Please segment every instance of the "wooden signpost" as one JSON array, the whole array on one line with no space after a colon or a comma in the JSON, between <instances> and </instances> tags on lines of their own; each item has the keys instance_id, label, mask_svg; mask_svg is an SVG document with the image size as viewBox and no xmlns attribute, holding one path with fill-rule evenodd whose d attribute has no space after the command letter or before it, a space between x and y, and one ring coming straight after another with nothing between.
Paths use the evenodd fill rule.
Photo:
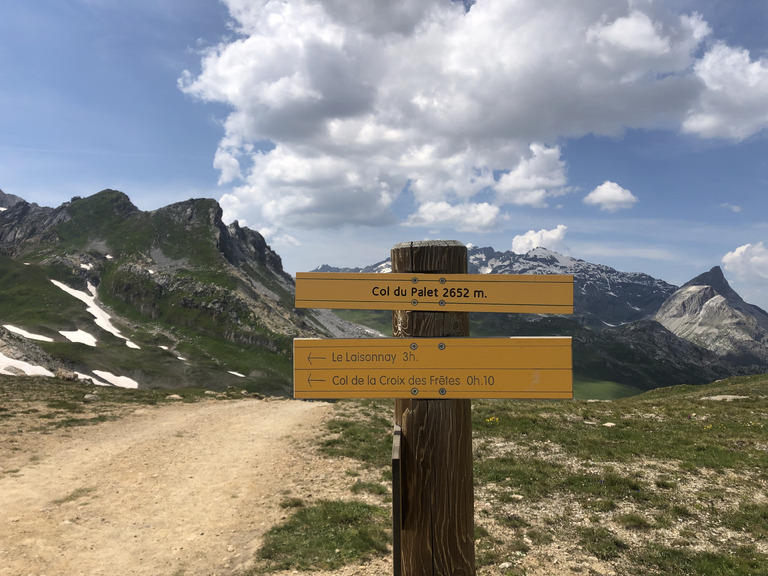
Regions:
<instances>
[{"instance_id":1,"label":"wooden signpost","mask_svg":"<svg viewBox=\"0 0 768 576\"><path fill-rule=\"evenodd\" d=\"M395 398L395 432L393 455L394 570L396 576L469 576L474 574L474 500L472 467L471 398L516 398L539 399L572 398L571 338L469 338L468 312L573 313L573 276L467 275L467 248L455 241L405 242L392 247L392 274L357 274L313 273L296 274L296 307L393 310L393 339L294 339L294 394L296 398Z\"/></svg>"}]
</instances>

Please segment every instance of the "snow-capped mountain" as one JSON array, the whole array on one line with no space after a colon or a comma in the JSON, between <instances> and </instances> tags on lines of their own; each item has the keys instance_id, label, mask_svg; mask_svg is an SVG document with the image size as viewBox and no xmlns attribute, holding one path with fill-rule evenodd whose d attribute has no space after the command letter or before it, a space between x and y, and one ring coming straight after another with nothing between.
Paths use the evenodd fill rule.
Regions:
<instances>
[{"instance_id":1,"label":"snow-capped mountain","mask_svg":"<svg viewBox=\"0 0 768 576\"><path fill-rule=\"evenodd\" d=\"M468 272L475 274L566 274L574 276L574 319L587 327L596 328L612 327L652 317L667 298L674 293L677 287L643 273L632 273L622 272L608 266L592 263L566 256L542 247L536 248L525 254L517 254L511 251L499 252L490 247L481 248L470 246L468 250ZM391 272L391 263L388 259L364 268L344 269L321 266L315 271L324 272L353 272L382 273Z\"/></svg>"},{"instance_id":2,"label":"snow-capped mountain","mask_svg":"<svg viewBox=\"0 0 768 576\"><path fill-rule=\"evenodd\" d=\"M565 256L542 247L536 248L523 255L509 251L501 253L489 248L472 248L468 252L470 273L507 274L570 274L574 276L574 303L575 319L586 326L600 328L617 326L652 316L663 302L675 291L676 287L646 274L621 272L611 267Z\"/></svg>"}]
</instances>

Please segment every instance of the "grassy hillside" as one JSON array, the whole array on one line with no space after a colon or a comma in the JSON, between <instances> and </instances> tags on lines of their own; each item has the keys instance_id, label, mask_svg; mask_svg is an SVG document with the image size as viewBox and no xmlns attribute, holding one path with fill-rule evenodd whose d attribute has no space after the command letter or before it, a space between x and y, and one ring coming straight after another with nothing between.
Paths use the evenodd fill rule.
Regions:
<instances>
[{"instance_id":1,"label":"grassy hillside","mask_svg":"<svg viewBox=\"0 0 768 576\"><path fill-rule=\"evenodd\" d=\"M145 387L201 386L222 389L229 385L240 386L264 393L286 394L290 390L291 366L290 356L280 351L290 349L290 338L284 337L280 346L251 346L217 337L213 327L206 333L204 324L208 318L187 307L178 306L175 310L182 317L175 322L162 319L143 318L118 300L106 298L127 322L113 316L113 324L139 348L128 348L125 341L99 328L83 302L66 293L49 281L50 269L34 264L25 265L0 255L0 284L3 288L0 300L0 324L19 326L35 334L54 339L54 342L34 342L41 348L68 366L81 371L85 366L92 370L103 370L141 381ZM97 339L96 347L68 341L58 332L85 330ZM230 372L242 374L248 378L238 377Z\"/></svg>"},{"instance_id":2,"label":"grassy hillside","mask_svg":"<svg viewBox=\"0 0 768 576\"><path fill-rule=\"evenodd\" d=\"M607 402L567 401L473 401L477 574L548 574L768 575L768 375L732 379L702 386L678 386ZM358 458L388 475L391 444L389 429L391 402L348 401L337 404L338 419L331 421L325 450L332 455Z\"/></svg>"},{"instance_id":3,"label":"grassy hillside","mask_svg":"<svg viewBox=\"0 0 768 576\"><path fill-rule=\"evenodd\" d=\"M0 320L5 324L29 326L39 334L50 337L56 336L58 330L72 330L78 322L86 322L92 319L81 302L71 297L51 283L45 270L36 265L26 265L0 255L0 287L2 287L2 298L0 298Z\"/></svg>"},{"instance_id":4,"label":"grassy hillside","mask_svg":"<svg viewBox=\"0 0 768 576\"><path fill-rule=\"evenodd\" d=\"M41 226L38 234L16 247L15 259L0 256L0 321L56 341L36 343L67 367L83 372L101 370L135 379L143 387L203 386L220 390L234 384L267 393L287 394L291 389L291 334L298 331L291 314L293 297L288 284L268 267L264 254L269 252L260 235L241 229L234 240L220 221L220 209L214 200L190 200L147 213L137 209L123 192L105 190L87 198L78 198L29 227ZM123 335L140 348L126 348L126 342L97 327L85 304L52 284L50 278L85 293L88 285L97 286L99 301ZM87 331L99 344L93 347L67 341L59 332ZM235 253L236 261L226 258Z\"/></svg>"}]
</instances>

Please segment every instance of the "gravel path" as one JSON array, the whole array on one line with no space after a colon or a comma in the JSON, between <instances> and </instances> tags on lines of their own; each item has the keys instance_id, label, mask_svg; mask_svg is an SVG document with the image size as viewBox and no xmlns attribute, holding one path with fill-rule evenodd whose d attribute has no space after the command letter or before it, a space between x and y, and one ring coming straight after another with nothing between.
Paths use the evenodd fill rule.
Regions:
<instances>
[{"instance_id":1,"label":"gravel path","mask_svg":"<svg viewBox=\"0 0 768 576\"><path fill-rule=\"evenodd\" d=\"M286 512L278 504L288 496L335 498L350 494L342 465L317 456L311 445L332 409L329 404L279 400L214 401L135 408L120 419L93 426L14 435L12 428L0 429L0 469L0 575L184 575L242 574L250 568L265 531L285 518ZM385 566L348 568L355 573L392 573Z\"/></svg>"}]
</instances>

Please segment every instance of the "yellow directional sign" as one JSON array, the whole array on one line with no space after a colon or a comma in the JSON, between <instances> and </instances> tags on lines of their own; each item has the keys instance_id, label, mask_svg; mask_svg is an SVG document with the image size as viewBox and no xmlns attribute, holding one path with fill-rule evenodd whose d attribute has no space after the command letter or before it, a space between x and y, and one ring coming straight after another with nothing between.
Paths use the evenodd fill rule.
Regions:
<instances>
[{"instance_id":1,"label":"yellow directional sign","mask_svg":"<svg viewBox=\"0 0 768 576\"><path fill-rule=\"evenodd\" d=\"M303 308L406 310L477 312L541 313L573 314L573 276L569 275L412 274L392 273L386 274L348 273L296 273L296 308Z\"/></svg>"},{"instance_id":2,"label":"yellow directional sign","mask_svg":"<svg viewBox=\"0 0 768 576\"><path fill-rule=\"evenodd\" d=\"M572 399L572 354L570 337L516 337L511 338L422 338L338 339L294 339L294 397L299 398L379 398L456 399L465 398L536 399Z\"/></svg>"}]
</instances>

